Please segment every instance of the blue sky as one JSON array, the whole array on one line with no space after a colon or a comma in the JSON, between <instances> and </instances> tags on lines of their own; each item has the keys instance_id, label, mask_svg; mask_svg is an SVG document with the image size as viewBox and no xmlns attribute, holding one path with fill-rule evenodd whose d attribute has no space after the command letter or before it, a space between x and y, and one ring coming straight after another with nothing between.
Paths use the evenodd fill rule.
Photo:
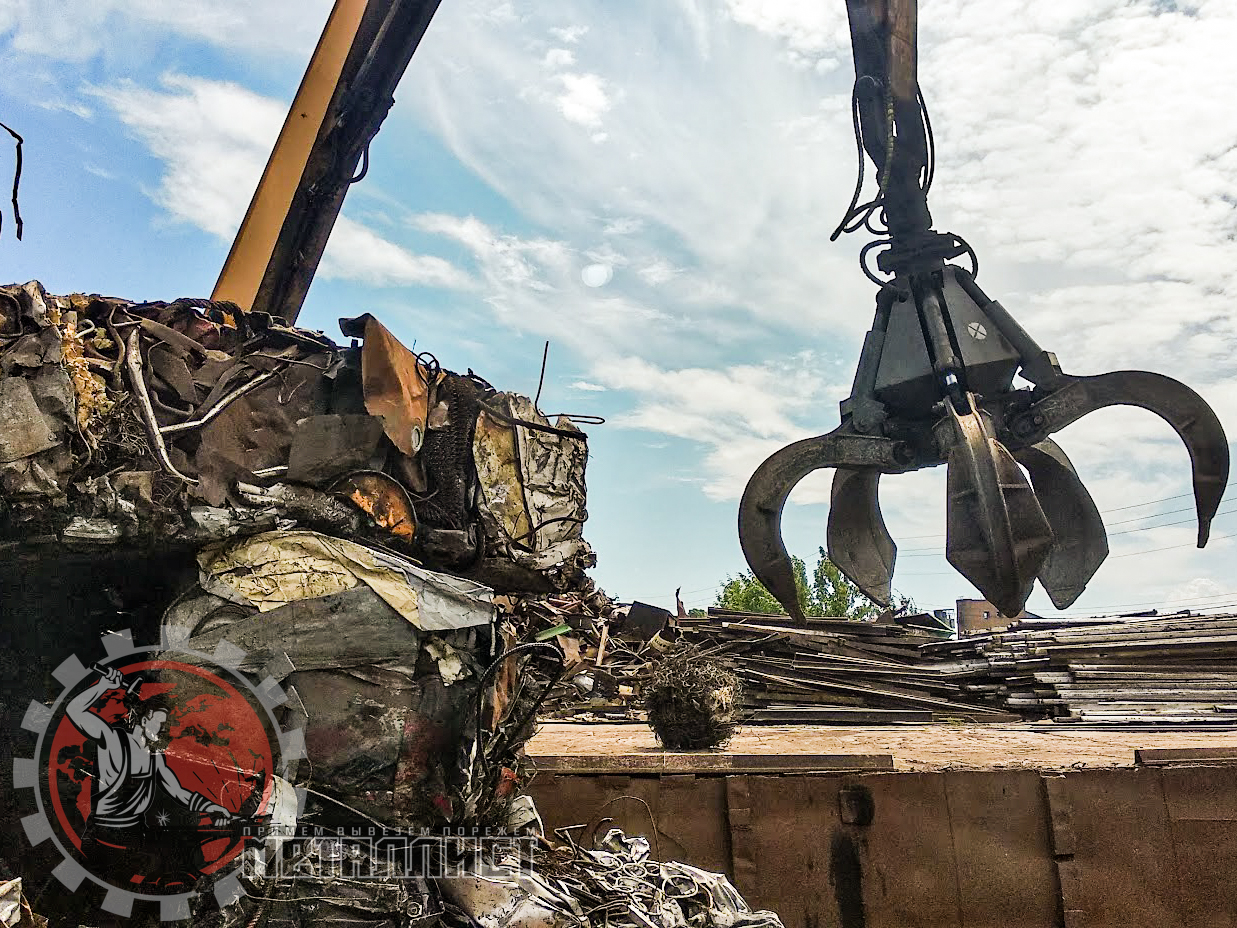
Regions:
<instances>
[{"instance_id":1,"label":"blue sky","mask_svg":"<svg viewBox=\"0 0 1237 928\"><path fill-rule=\"evenodd\" d=\"M370 175L353 189L300 322L337 335L336 318L374 311L404 339L459 371L470 367L500 387L534 393L544 339L552 341L542 408L608 418L590 431L588 536L600 555L595 577L612 595L672 605L676 585L690 605L708 605L720 580L744 567L735 532L736 498L759 460L788 441L835 427L874 300L855 260L862 237L827 240L849 197L855 168L848 107L851 66L842 0L443 1L373 149ZM1230 431L1237 430L1234 299L1237 294L1237 111L1228 103L1237 84L1237 11L1231 3L1094 0L1086 5L985 0L921 0L921 75L941 150L932 203L938 226L964 234L980 252L983 285L1075 374L1141 367L1178 376L1209 398ZM209 294L330 4L252 0L0 0L0 117L26 136L23 243L0 237L0 278L147 300ZM1109 520L1113 553L1072 612L1155 605L1211 609L1237 604L1232 516L1218 517L1209 549L1192 550L1187 455L1168 428L1146 413L1124 410L1096 414L1059 436ZM882 481L882 503L900 551L895 586L930 608L974 592L943 560L944 469ZM810 559L823 538L828 479L806 481L785 517L788 546ZM1052 612L1038 591L1030 608Z\"/></svg>"}]
</instances>

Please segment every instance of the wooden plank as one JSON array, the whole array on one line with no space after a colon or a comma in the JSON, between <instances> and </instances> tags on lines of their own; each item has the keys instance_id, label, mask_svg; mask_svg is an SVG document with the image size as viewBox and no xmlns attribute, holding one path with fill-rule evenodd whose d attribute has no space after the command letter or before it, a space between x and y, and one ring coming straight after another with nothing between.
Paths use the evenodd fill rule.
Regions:
<instances>
[{"instance_id":1,"label":"wooden plank","mask_svg":"<svg viewBox=\"0 0 1237 928\"><path fill-rule=\"evenodd\" d=\"M788 706L751 710L745 719L745 723L777 725L810 724L874 725L891 724L910 724L932 722L935 716L931 710L909 710L853 708L841 707L826 708ZM958 714L965 714L961 709Z\"/></svg>"}]
</instances>

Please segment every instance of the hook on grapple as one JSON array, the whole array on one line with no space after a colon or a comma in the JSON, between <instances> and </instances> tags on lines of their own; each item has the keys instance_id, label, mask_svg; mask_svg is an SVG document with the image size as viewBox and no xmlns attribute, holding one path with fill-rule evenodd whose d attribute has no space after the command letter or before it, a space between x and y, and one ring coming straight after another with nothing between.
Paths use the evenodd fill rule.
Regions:
<instances>
[{"instance_id":1,"label":"hook on grapple","mask_svg":"<svg viewBox=\"0 0 1237 928\"><path fill-rule=\"evenodd\" d=\"M869 228L875 216L887 222L887 238L864 247L860 261L874 246L887 246L875 263L890 279L880 282L874 323L864 342L851 395L842 405L842 424L829 434L799 441L771 455L752 475L739 506L739 539L752 572L792 615L802 620L791 562L781 537L782 510L793 487L814 469L836 468L827 531L829 557L871 600L889 606L896 550L878 505L879 476L948 464L947 560L1008 617L1020 613L1037 578L1058 609L1077 600L1109 553L1100 513L1065 453L1049 436L1089 413L1113 405L1135 405L1160 415L1178 434L1190 454L1199 527L1198 544L1204 547L1229 476L1229 445L1217 416L1197 393L1172 378L1139 370L1084 377L1068 376L1000 304L987 298L970 272L946 262L973 251L957 236L933 231L926 200L935 162L930 126L916 79L916 0L847 0L856 69L854 102L860 146L878 167L879 195L859 207L862 179L838 232ZM1014 389L1016 373L1033 387Z\"/></svg>"}]
</instances>

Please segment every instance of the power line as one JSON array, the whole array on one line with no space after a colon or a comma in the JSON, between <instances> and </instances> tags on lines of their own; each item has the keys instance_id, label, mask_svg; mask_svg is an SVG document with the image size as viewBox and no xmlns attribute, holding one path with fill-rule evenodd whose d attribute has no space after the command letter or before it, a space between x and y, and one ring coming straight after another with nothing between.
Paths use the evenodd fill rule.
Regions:
<instances>
[{"instance_id":1,"label":"power line","mask_svg":"<svg viewBox=\"0 0 1237 928\"><path fill-rule=\"evenodd\" d=\"M1187 543L1183 544L1173 545L1163 547L1133 552L1117 555L1111 555L1110 558L1121 558L1135 556L1169 550L1183 548L1192 548L1196 547L1196 543ZM1230 533L1225 535L1211 536L1211 540L1218 540L1237 536L1237 533Z\"/></svg>"},{"instance_id":2,"label":"power line","mask_svg":"<svg viewBox=\"0 0 1237 928\"><path fill-rule=\"evenodd\" d=\"M1207 600L1214 600L1237 596L1237 591L1227 591L1220 593L1201 596L1170 599L1162 599L1114 604L1109 604L1087 608L1091 610L1113 610L1131 608L1139 606L1173 605L1177 604L1201 602ZM1070 614L1079 614L1088 610L1068 610Z\"/></svg>"},{"instance_id":3,"label":"power line","mask_svg":"<svg viewBox=\"0 0 1237 928\"><path fill-rule=\"evenodd\" d=\"M1116 512L1172 501L1178 499L1193 497L1193 492L1169 497L1100 510L1101 514ZM1189 507L1181 509L1125 520L1121 520L1109 524L1124 524L1131 521L1138 521L1160 517L1164 515L1174 514L1178 512L1191 511L1194 507ZM944 533L929 534L912 536L902 536L904 540L912 540L930 538L940 538L945 537ZM1232 498L1220 502L1232 502Z\"/></svg>"},{"instance_id":4,"label":"power line","mask_svg":"<svg viewBox=\"0 0 1237 928\"><path fill-rule=\"evenodd\" d=\"M1138 528L1109 533L1106 537L1114 537L1122 535L1137 533L1168 527L1193 523L1196 519L1185 519L1157 525L1145 526ZM932 549L914 549L908 552L898 552L898 557L923 557L940 555L944 553L944 549L934 548ZM1218 511L1213 519L1225 515L1237 513L1237 508ZM1154 518L1159 516L1150 516L1149 518ZM1172 513L1162 513L1166 515Z\"/></svg>"}]
</instances>

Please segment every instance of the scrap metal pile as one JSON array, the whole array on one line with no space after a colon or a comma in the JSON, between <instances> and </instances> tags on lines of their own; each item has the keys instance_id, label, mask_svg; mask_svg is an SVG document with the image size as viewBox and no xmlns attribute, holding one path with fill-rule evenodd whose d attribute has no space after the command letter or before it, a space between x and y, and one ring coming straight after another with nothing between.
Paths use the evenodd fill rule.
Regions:
<instances>
[{"instance_id":1,"label":"scrap metal pile","mask_svg":"<svg viewBox=\"0 0 1237 928\"><path fill-rule=\"evenodd\" d=\"M556 634L566 651L579 657L547 702L547 712L560 718L596 722L643 719L647 687L664 661L685 652L722 661L739 677L741 692L738 721L748 724L890 724L940 720L1005 721L1016 719L1006 708L977 697L920 652L924 645L939 640L940 629L833 619L810 619L807 627L784 616L745 614L712 610L710 617L673 617L659 610L662 625L630 627L631 612L650 608L637 606L616 608L611 622L585 624ZM553 632L548 616L542 618L542 634Z\"/></svg>"},{"instance_id":2,"label":"scrap metal pile","mask_svg":"<svg viewBox=\"0 0 1237 928\"><path fill-rule=\"evenodd\" d=\"M962 684L966 693L1030 717L1051 716L1055 721L1097 724L1237 724L1237 615L1184 615L1118 620L1106 619L1074 620L1033 619L1020 621L1005 631L925 645L921 652Z\"/></svg>"},{"instance_id":3,"label":"scrap metal pile","mask_svg":"<svg viewBox=\"0 0 1237 928\"><path fill-rule=\"evenodd\" d=\"M638 840L608 835L604 848L555 850L521 785L528 773L520 755L546 691L524 668L533 652L564 654L551 644L519 643L530 617L567 601L604 623L616 610L584 574L595 558L584 538L586 436L564 416L551 424L526 397L499 391L477 376L445 372L428 353L414 355L370 315L340 322L350 346L227 303L199 300L139 304L94 295L51 296L33 282L0 288L0 576L8 590L4 623L29 625L27 650L4 653L5 711L31 702L22 725L38 738L13 744L16 771L46 766L58 806L63 866L21 847L14 807L0 858L45 885L48 871L74 889L73 867L96 865L86 835L108 826L99 798L115 787L105 769L127 769L130 761L107 753L152 723L169 742L160 752L192 787L179 786L197 842L204 809L219 835L258 824L271 836L246 846L240 869L161 870L179 856L161 850L127 878L103 875L108 913L158 901L161 915L214 925L501 924L676 926L780 926L775 916L751 912L724 877L651 859ZM461 839L463 860L450 879L408 878L356 841L292 837L322 827L448 830L483 827L530 839L520 856L496 863L492 846ZM225 667L253 690L244 700L270 711L273 728L255 740L234 715L210 716L227 697L209 672ZM58 924L81 922L74 895L39 893L34 905ZM101 636L109 667L80 660L70 648ZM134 797L142 828L163 827L166 810ZM50 717L61 705L78 706L46 739ZM29 911L18 881L12 917ZM158 895L164 884L193 891L182 898ZM366 879L349 878L365 859L372 865ZM65 749L65 733L86 742Z\"/></svg>"},{"instance_id":4,"label":"scrap metal pile","mask_svg":"<svg viewBox=\"0 0 1237 928\"><path fill-rule=\"evenodd\" d=\"M547 713L562 719L594 722L643 720L647 688L659 665L684 651L724 661L742 681L740 723L870 725L960 720L975 722L1042 720L1096 724L1237 724L1237 617L1190 615L1134 619L1028 619L999 631L954 640L927 615L900 617L896 624L810 618L807 627L786 617L711 610L709 618L662 615L663 627L625 628L631 606L612 607L610 619L578 618L588 611L560 597L556 610L543 609L534 632L552 636L572 658L564 678L547 701Z\"/></svg>"},{"instance_id":5,"label":"scrap metal pile","mask_svg":"<svg viewBox=\"0 0 1237 928\"><path fill-rule=\"evenodd\" d=\"M526 926L576 926L599 925L617 928L783 928L780 919L770 911L753 911L726 877L677 862L658 862L652 857L647 837L629 837L614 827L595 839L593 848L580 847L566 829L559 829L565 844L539 849L534 855L536 869L523 871L513 859L477 883L444 881L446 897L473 920L470 924Z\"/></svg>"},{"instance_id":6,"label":"scrap metal pile","mask_svg":"<svg viewBox=\"0 0 1237 928\"><path fill-rule=\"evenodd\" d=\"M584 539L586 436L565 417L551 425L525 397L499 391L475 375L445 372L427 352L415 356L370 315L341 322L353 345L344 349L317 333L227 304L200 300L140 304L94 296L51 297L33 282L0 288L0 544L27 549L41 541L55 545L196 548L211 541L297 527L378 543L431 567L476 579L500 591L537 592L575 588L596 559Z\"/></svg>"}]
</instances>

